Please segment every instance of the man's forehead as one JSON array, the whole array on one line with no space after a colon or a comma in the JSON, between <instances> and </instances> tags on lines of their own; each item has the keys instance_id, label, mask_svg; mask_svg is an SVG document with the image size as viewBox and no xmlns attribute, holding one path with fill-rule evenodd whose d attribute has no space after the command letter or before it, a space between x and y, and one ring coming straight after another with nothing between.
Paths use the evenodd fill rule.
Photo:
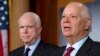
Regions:
<instances>
[{"instance_id":1,"label":"man's forehead","mask_svg":"<svg viewBox=\"0 0 100 56\"><path fill-rule=\"evenodd\" d=\"M64 10L63 13L68 12L76 11L77 12L81 12L82 11L84 6L82 6L78 4L74 3L76 4L72 3L68 5L67 5Z\"/></svg>"},{"instance_id":2,"label":"man's forehead","mask_svg":"<svg viewBox=\"0 0 100 56\"><path fill-rule=\"evenodd\" d=\"M27 20L30 21L34 21L35 20L33 16L27 15L23 15L23 16L19 18L19 21Z\"/></svg>"},{"instance_id":3,"label":"man's forehead","mask_svg":"<svg viewBox=\"0 0 100 56\"><path fill-rule=\"evenodd\" d=\"M81 3L77 2L72 2L67 5L68 6L80 6L78 7L83 6L85 6Z\"/></svg>"},{"instance_id":4,"label":"man's forehead","mask_svg":"<svg viewBox=\"0 0 100 56\"><path fill-rule=\"evenodd\" d=\"M81 9L80 8L72 7L66 7L63 12L64 13L77 13L81 12Z\"/></svg>"},{"instance_id":5,"label":"man's forehead","mask_svg":"<svg viewBox=\"0 0 100 56\"><path fill-rule=\"evenodd\" d=\"M69 8L75 9L73 8L78 9L82 8L84 7L80 4L76 4L72 3L68 5L64 8L67 9L71 9Z\"/></svg>"}]
</instances>

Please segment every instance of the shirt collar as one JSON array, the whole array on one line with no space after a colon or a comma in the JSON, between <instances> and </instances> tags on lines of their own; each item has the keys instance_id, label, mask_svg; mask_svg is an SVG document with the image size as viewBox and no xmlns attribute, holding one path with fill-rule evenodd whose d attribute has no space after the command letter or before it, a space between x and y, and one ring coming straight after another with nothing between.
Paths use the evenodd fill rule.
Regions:
<instances>
[{"instance_id":1,"label":"shirt collar","mask_svg":"<svg viewBox=\"0 0 100 56\"><path fill-rule=\"evenodd\" d=\"M34 41L36 42L31 45L25 45L25 49L29 47L32 51L33 47L36 48L36 47L39 43L41 39L39 36L36 41Z\"/></svg>"},{"instance_id":2,"label":"shirt collar","mask_svg":"<svg viewBox=\"0 0 100 56\"><path fill-rule=\"evenodd\" d=\"M72 47L76 50L78 51L82 45L83 45L86 40L87 40L88 36L86 36L86 37L77 42L71 46L69 43L67 44L66 49L70 47Z\"/></svg>"}]
</instances>

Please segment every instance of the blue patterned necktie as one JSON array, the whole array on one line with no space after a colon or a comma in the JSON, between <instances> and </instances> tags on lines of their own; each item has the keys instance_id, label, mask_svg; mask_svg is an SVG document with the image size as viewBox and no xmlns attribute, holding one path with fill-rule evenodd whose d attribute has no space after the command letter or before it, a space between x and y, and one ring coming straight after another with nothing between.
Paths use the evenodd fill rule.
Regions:
<instances>
[{"instance_id":1,"label":"blue patterned necktie","mask_svg":"<svg viewBox=\"0 0 100 56\"><path fill-rule=\"evenodd\" d=\"M28 56L28 54L30 50L30 48L27 48L24 54L24 56Z\"/></svg>"}]
</instances>

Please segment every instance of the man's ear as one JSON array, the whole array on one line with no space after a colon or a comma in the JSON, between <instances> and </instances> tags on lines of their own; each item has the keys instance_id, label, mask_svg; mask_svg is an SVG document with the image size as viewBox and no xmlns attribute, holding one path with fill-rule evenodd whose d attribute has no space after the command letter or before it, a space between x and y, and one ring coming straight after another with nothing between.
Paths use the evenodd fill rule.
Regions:
<instances>
[{"instance_id":1,"label":"man's ear","mask_svg":"<svg viewBox=\"0 0 100 56\"><path fill-rule=\"evenodd\" d=\"M39 27L38 30L38 34L41 34L42 28L43 27Z\"/></svg>"},{"instance_id":2,"label":"man's ear","mask_svg":"<svg viewBox=\"0 0 100 56\"><path fill-rule=\"evenodd\" d=\"M92 19L86 19L86 23L85 26L86 24L85 28L86 30L90 30L88 29L90 28L92 23Z\"/></svg>"}]
</instances>

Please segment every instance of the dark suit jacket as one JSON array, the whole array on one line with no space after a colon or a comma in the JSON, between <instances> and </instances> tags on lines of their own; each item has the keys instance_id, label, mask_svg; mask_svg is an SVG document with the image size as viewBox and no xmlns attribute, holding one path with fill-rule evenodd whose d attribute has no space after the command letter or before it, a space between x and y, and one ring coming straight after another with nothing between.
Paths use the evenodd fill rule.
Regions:
<instances>
[{"instance_id":1,"label":"dark suit jacket","mask_svg":"<svg viewBox=\"0 0 100 56\"><path fill-rule=\"evenodd\" d=\"M40 42L33 53L32 56L51 56L52 52L57 49L57 47L53 45L45 43L42 41L40 41ZM23 56L24 50L25 47L23 46L19 48L11 52L10 51L10 56Z\"/></svg>"},{"instance_id":2,"label":"dark suit jacket","mask_svg":"<svg viewBox=\"0 0 100 56\"><path fill-rule=\"evenodd\" d=\"M79 50L75 56L100 56L100 43L98 42L92 41L89 37ZM58 53L62 56L63 56L63 54L65 50L66 46L62 47L58 50L61 51Z\"/></svg>"}]
</instances>

